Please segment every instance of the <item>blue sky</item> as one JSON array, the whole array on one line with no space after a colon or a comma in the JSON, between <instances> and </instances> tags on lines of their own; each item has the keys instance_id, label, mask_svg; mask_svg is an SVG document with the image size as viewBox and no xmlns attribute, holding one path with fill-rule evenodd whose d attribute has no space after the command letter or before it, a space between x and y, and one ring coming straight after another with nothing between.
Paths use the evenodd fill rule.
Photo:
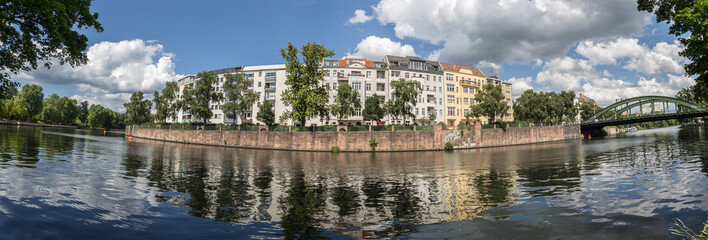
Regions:
<instances>
[{"instance_id":1,"label":"blue sky","mask_svg":"<svg viewBox=\"0 0 708 240\"><path fill-rule=\"evenodd\" d=\"M298 46L314 41L334 50L337 58L352 56L380 60L384 54L415 55L428 59L477 67L486 74L495 75L512 82L517 96L526 89L549 91L571 90L593 97L602 104L612 103L614 99L643 95L670 95L693 82L692 78L683 74L682 66L687 60L677 55L682 48L668 32L667 24L653 22L653 15L636 12L636 2L623 0L592 1L574 0L567 1L527 0L474 1L438 0L416 1L394 0L359 1L327 1L311 0L289 1L118 1L98 0L93 2L91 10L98 13L105 32L82 30L89 38L89 64L76 68L55 65L51 70L42 69L14 76L16 82L42 84L46 95L54 93L101 104L120 111L132 92L141 91L148 93L161 89L165 81L171 81L183 75L233 66L275 64L284 63L278 51L290 42Z\"/></svg>"}]
</instances>

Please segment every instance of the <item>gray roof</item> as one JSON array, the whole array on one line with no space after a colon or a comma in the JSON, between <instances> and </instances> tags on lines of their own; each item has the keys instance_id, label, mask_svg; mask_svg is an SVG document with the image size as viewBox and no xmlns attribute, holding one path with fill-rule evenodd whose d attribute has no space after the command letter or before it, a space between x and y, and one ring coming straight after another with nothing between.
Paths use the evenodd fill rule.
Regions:
<instances>
[{"instance_id":1,"label":"gray roof","mask_svg":"<svg viewBox=\"0 0 708 240\"><path fill-rule=\"evenodd\" d=\"M408 56L404 57L388 55L384 57L384 60L387 64L389 69L394 70L401 70L419 72L435 74L443 74L443 70L439 62L435 61L425 60L418 57L412 56ZM414 69L409 69L408 66L410 61L414 61L425 62L427 66L427 71L418 70Z\"/></svg>"}]
</instances>

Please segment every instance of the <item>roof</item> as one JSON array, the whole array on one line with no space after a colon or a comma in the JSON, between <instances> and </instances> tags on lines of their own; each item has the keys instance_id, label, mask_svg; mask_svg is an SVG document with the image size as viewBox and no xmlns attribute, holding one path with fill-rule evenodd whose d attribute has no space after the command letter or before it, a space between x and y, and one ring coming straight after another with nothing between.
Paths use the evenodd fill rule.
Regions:
<instances>
[{"instance_id":1,"label":"roof","mask_svg":"<svg viewBox=\"0 0 708 240\"><path fill-rule=\"evenodd\" d=\"M374 63L382 63L385 61L366 60L368 59L358 58L345 58L343 59L323 59L323 61L336 61L338 62L338 66L343 67L344 67L348 66L347 61L350 60L364 61L365 63L365 67L375 68Z\"/></svg>"},{"instance_id":2,"label":"roof","mask_svg":"<svg viewBox=\"0 0 708 240\"><path fill-rule=\"evenodd\" d=\"M252 71L271 70L281 70L286 68L285 64L276 64L274 65L266 65L248 66L244 66L242 69L242 71Z\"/></svg>"},{"instance_id":3,"label":"roof","mask_svg":"<svg viewBox=\"0 0 708 240\"><path fill-rule=\"evenodd\" d=\"M394 70L401 70L410 71L423 72L437 74L442 74L443 70L439 63L440 62L435 61L425 60L415 56L410 56L402 57L398 56L386 55L384 58L385 62L388 62L388 68ZM423 70L409 69L408 66L410 61L414 61L425 62L427 66L427 71Z\"/></svg>"},{"instance_id":4,"label":"roof","mask_svg":"<svg viewBox=\"0 0 708 240\"><path fill-rule=\"evenodd\" d=\"M479 70L478 69L462 65L453 64L449 64L440 62L444 70L461 72L460 71L460 70L465 69L471 71L473 75L479 76L481 77L485 77L485 75Z\"/></svg>"}]
</instances>

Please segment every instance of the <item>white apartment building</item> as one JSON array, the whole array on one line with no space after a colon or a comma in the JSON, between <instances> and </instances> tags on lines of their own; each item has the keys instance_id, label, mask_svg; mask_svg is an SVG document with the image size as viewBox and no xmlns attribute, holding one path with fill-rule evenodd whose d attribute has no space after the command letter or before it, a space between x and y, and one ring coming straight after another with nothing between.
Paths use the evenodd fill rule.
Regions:
<instances>
[{"instance_id":1,"label":"white apartment building","mask_svg":"<svg viewBox=\"0 0 708 240\"><path fill-rule=\"evenodd\" d=\"M337 88L343 84L349 84L352 88L358 92L361 108L355 110L355 114L338 122L337 116L331 116L329 121L319 119L319 117L313 118L310 122L320 125L350 125L371 124L371 122L363 121L362 111L365 105L365 100L373 95L377 95L381 103L385 102L388 98L389 83L388 72L383 61L376 61L357 58L346 58L344 59L324 59L322 62L322 68L325 72L325 76L323 82L329 89L329 103L334 105L337 94Z\"/></svg>"},{"instance_id":2,"label":"white apartment building","mask_svg":"<svg viewBox=\"0 0 708 240\"><path fill-rule=\"evenodd\" d=\"M389 81L397 80L403 78L407 80L412 80L420 82L423 91L419 94L417 104L413 110L415 116L415 121L420 122L419 120L427 118L431 112L436 114L436 121L444 121L445 117L443 112L445 106L443 100L444 93L443 86L444 86L443 77L444 72L439 62L424 60L420 58L409 56L403 57L387 55L384 58L390 76ZM394 124L413 124L412 120L407 120L404 123L401 118L397 120L390 120ZM387 96L391 96L392 89L389 89Z\"/></svg>"}]
</instances>

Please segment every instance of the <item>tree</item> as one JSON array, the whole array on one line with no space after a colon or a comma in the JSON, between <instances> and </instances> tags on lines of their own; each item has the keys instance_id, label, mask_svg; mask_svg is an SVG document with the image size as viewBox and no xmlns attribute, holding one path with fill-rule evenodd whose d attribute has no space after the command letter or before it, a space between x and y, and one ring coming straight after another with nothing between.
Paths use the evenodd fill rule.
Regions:
<instances>
[{"instance_id":1,"label":"tree","mask_svg":"<svg viewBox=\"0 0 708 240\"><path fill-rule=\"evenodd\" d=\"M430 112L429 117L428 115L428 120L432 123L434 123L437 117L435 113L436 112Z\"/></svg>"},{"instance_id":2,"label":"tree","mask_svg":"<svg viewBox=\"0 0 708 240\"><path fill-rule=\"evenodd\" d=\"M98 20L98 13L90 13L91 0L61 0L48 2L40 1L9 0L0 2L0 73L0 97L4 96L9 87L18 85L9 79L11 73L17 73L21 71L30 71L37 68L38 62L42 62L45 67L49 68L51 64L50 60L58 60L60 64L68 63L72 66L85 64L87 60L85 51L88 45L88 38L75 30L93 28L98 32L104 31Z\"/></svg>"},{"instance_id":3,"label":"tree","mask_svg":"<svg viewBox=\"0 0 708 240\"><path fill-rule=\"evenodd\" d=\"M83 101L80 104L79 119L84 125L85 123L86 125L89 112L89 104L87 101Z\"/></svg>"},{"instance_id":4,"label":"tree","mask_svg":"<svg viewBox=\"0 0 708 240\"><path fill-rule=\"evenodd\" d=\"M341 120L350 116L354 114L357 109L361 108L361 104L359 99L359 95L358 91L354 90L349 84L344 83L339 85L337 89L337 95L334 103L331 107L331 111L338 119L341 124Z\"/></svg>"},{"instance_id":5,"label":"tree","mask_svg":"<svg viewBox=\"0 0 708 240\"><path fill-rule=\"evenodd\" d=\"M179 90L178 82L168 81L165 87L162 91L161 97L163 101L164 106L162 114L163 114L165 118L165 123L167 118L168 117L175 118L175 113L177 109L177 105L175 101Z\"/></svg>"},{"instance_id":6,"label":"tree","mask_svg":"<svg viewBox=\"0 0 708 240\"><path fill-rule=\"evenodd\" d=\"M260 107L256 117L258 118L256 119L264 123L265 125L270 126L274 124L275 122L275 114L273 110L273 106L271 102L266 100Z\"/></svg>"},{"instance_id":7,"label":"tree","mask_svg":"<svg viewBox=\"0 0 708 240\"><path fill-rule=\"evenodd\" d=\"M548 117L549 113L547 113L547 98L542 97L542 93L535 93L532 89L528 89L516 99L513 107L516 120L520 121L529 122L543 122Z\"/></svg>"},{"instance_id":8,"label":"tree","mask_svg":"<svg viewBox=\"0 0 708 240\"><path fill-rule=\"evenodd\" d=\"M597 103L589 102L582 102L580 105L580 110L579 112L583 121L588 119L598 112L602 110L603 109L596 104Z\"/></svg>"},{"instance_id":9,"label":"tree","mask_svg":"<svg viewBox=\"0 0 708 240\"><path fill-rule=\"evenodd\" d=\"M44 122L51 123L60 123L61 119L60 98L57 94L51 94L48 99L44 99L42 112L41 113L41 118Z\"/></svg>"},{"instance_id":10,"label":"tree","mask_svg":"<svg viewBox=\"0 0 708 240\"><path fill-rule=\"evenodd\" d=\"M690 86L689 86L682 89L674 96L677 98L686 101L694 103L700 105L704 107L708 107L708 99L702 98L697 96L696 93L697 91L695 90L696 86L695 84Z\"/></svg>"},{"instance_id":11,"label":"tree","mask_svg":"<svg viewBox=\"0 0 708 240\"><path fill-rule=\"evenodd\" d=\"M470 105L470 109L466 114L465 112L464 116L466 120L466 124L469 124L469 119L472 118L477 118L481 116L480 110L474 108L475 105Z\"/></svg>"},{"instance_id":12,"label":"tree","mask_svg":"<svg viewBox=\"0 0 708 240\"><path fill-rule=\"evenodd\" d=\"M137 124L142 124L148 122L150 119L150 111L152 104L151 100L144 99L144 94L140 91L132 94L129 103L125 103L123 107L126 107L126 124L132 125Z\"/></svg>"},{"instance_id":13,"label":"tree","mask_svg":"<svg viewBox=\"0 0 708 240\"><path fill-rule=\"evenodd\" d=\"M393 88L393 92L391 94L393 100L389 100L388 109L393 116L398 120L398 116L402 117L404 124L407 117L416 117L412 112L413 106L417 105L417 96L422 90L420 82L412 80L407 80L402 78L400 79L391 81L391 87Z\"/></svg>"},{"instance_id":14,"label":"tree","mask_svg":"<svg viewBox=\"0 0 708 240\"><path fill-rule=\"evenodd\" d=\"M377 95L373 95L365 100L365 104L363 112L363 120L366 121L379 121L383 118L385 113L381 106L381 104L378 96Z\"/></svg>"},{"instance_id":15,"label":"tree","mask_svg":"<svg viewBox=\"0 0 708 240\"><path fill-rule=\"evenodd\" d=\"M78 101L74 99L71 99L67 97L63 97L59 99L58 105L60 110L60 116L61 120L59 122L65 125L70 125L75 123L79 113L79 106L77 105Z\"/></svg>"},{"instance_id":16,"label":"tree","mask_svg":"<svg viewBox=\"0 0 708 240\"><path fill-rule=\"evenodd\" d=\"M204 124L208 124L208 119L212 117L213 114L210 107L211 102L217 102L223 100L223 95L214 91L215 86L218 82L217 76L212 72L201 72L197 74L197 79L194 88L189 90L191 96L193 96L193 101L189 107L189 111L197 117L197 119L202 119Z\"/></svg>"},{"instance_id":17,"label":"tree","mask_svg":"<svg viewBox=\"0 0 708 240\"><path fill-rule=\"evenodd\" d=\"M508 108L509 108L507 104L504 100L505 97L502 92L501 85L491 84L484 85L482 90L475 94L475 100L478 104L474 106L480 106L474 108L473 111L476 110L481 114L488 117L490 123L495 121L497 116L499 116L507 112Z\"/></svg>"},{"instance_id":18,"label":"tree","mask_svg":"<svg viewBox=\"0 0 708 240\"><path fill-rule=\"evenodd\" d=\"M88 126L95 128L110 128L114 127L113 123L116 116L113 111L104 107L100 105L91 105L87 119L88 119Z\"/></svg>"},{"instance_id":19,"label":"tree","mask_svg":"<svg viewBox=\"0 0 708 240\"><path fill-rule=\"evenodd\" d=\"M304 126L307 120L317 115L322 119L329 117L329 110L327 106L329 96L326 86L320 83L326 73L320 67L320 61L325 58L333 56L334 52L314 42L309 44L309 42L302 47L302 62L298 55L298 49L290 42L286 48L280 50L281 56L286 60L287 82L288 87L282 92L281 99L285 104L290 105L292 109L284 112L281 118L290 118Z\"/></svg>"},{"instance_id":20,"label":"tree","mask_svg":"<svg viewBox=\"0 0 708 240\"><path fill-rule=\"evenodd\" d=\"M685 47L680 53L680 55L692 61L684 66L687 75L691 76L696 75L696 85L693 89L695 96L701 100L708 101L708 38L705 37L708 33L708 0L681 1L653 0L638 0L638 11L645 11L656 14L656 21L670 23L669 33L679 37L679 41Z\"/></svg>"},{"instance_id":21,"label":"tree","mask_svg":"<svg viewBox=\"0 0 708 240\"><path fill-rule=\"evenodd\" d=\"M44 95L42 92L42 87L37 85L29 84L23 86L20 94L22 102L28 113L26 120L37 117L41 113Z\"/></svg>"},{"instance_id":22,"label":"tree","mask_svg":"<svg viewBox=\"0 0 708 240\"><path fill-rule=\"evenodd\" d=\"M11 119L18 120L18 121L22 120L27 119L31 116L30 115L26 108L26 102L22 97L21 95L17 95L11 100L6 102L5 109L6 112L7 110L7 116Z\"/></svg>"},{"instance_id":23,"label":"tree","mask_svg":"<svg viewBox=\"0 0 708 240\"><path fill-rule=\"evenodd\" d=\"M258 95L248 88L253 86L253 79L246 79L243 73L239 73L235 74L225 74L225 80L222 86L224 93L224 97L227 102L223 104L223 110L227 117L233 119L232 125L235 125L237 116L241 118L241 122L244 123L246 113L253 105L258 98Z\"/></svg>"},{"instance_id":24,"label":"tree","mask_svg":"<svg viewBox=\"0 0 708 240\"><path fill-rule=\"evenodd\" d=\"M167 103L166 103L164 98L160 95L160 92L156 91L153 94L153 99L152 101L155 106L154 105L155 109L154 119L159 122L164 122L166 118L167 114L167 107L168 109Z\"/></svg>"}]
</instances>

